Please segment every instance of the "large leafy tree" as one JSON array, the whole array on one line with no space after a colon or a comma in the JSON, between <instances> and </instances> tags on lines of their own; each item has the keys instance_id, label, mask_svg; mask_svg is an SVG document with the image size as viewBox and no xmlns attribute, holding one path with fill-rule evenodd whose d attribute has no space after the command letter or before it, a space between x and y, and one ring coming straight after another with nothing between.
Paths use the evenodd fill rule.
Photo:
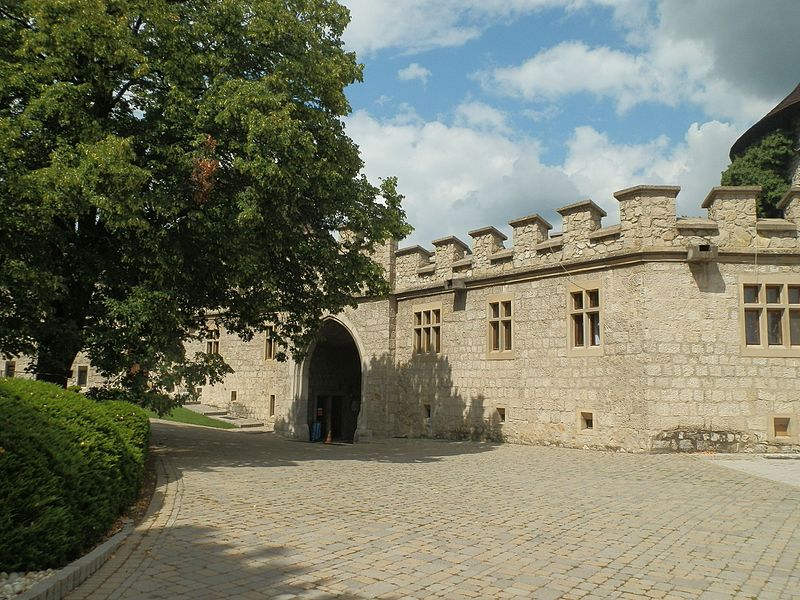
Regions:
<instances>
[{"instance_id":1,"label":"large leafy tree","mask_svg":"<svg viewBox=\"0 0 800 600\"><path fill-rule=\"evenodd\" d=\"M758 200L757 210L760 217L775 217L782 216L777 205L791 185L791 173L790 166L795 156L793 137L784 130L778 129L762 137L739 156L736 156L721 176L721 184L737 186L748 185L758 185L763 188Z\"/></svg>"},{"instance_id":2,"label":"large leafy tree","mask_svg":"<svg viewBox=\"0 0 800 600\"><path fill-rule=\"evenodd\" d=\"M182 378L192 382L219 377L227 367L215 356L185 354L184 342L204 335L210 314L244 338L278 321L277 333L290 349L302 349L323 311L338 311L360 293L379 293L385 288L380 267L368 258L375 245L408 232L392 178L377 188L359 174L362 166L357 147L345 134L341 118L350 111L343 89L363 74L354 54L344 51L341 36L349 18L347 10L332 0L0 0L0 348L5 355L33 353L39 378L64 384L75 353L85 349L96 366L109 375L122 373L127 383L167 390ZM340 230L358 231L362 235L339 237Z\"/></svg>"}]
</instances>

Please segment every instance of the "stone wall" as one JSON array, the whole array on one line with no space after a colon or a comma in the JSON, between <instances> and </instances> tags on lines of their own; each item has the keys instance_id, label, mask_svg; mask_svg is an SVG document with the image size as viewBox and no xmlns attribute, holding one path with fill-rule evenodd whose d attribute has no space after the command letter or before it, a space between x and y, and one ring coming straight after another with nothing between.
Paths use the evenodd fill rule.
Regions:
<instances>
[{"instance_id":1,"label":"stone wall","mask_svg":"<svg viewBox=\"0 0 800 600\"><path fill-rule=\"evenodd\" d=\"M398 384L389 423L391 435L469 437L633 450L772 449L798 447L800 356L745 356L742 350L739 276L745 274L796 276L800 285L800 188L793 188L782 201L783 219L756 219L757 187L716 187L703 202L708 218L676 218L674 202L680 188L669 186L638 186L615 193L620 205L620 224L603 228L604 211L588 200L562 207L563 231L553 234L549 223L536 214L512 221L514 243L508 248L504 234L490 226L471 231L472 251L455 237L435 241L435 254L418 246L397 251L397 330L395 371ZM603 350L593 355L570 352L567 308L570 290L585 284L598 287L602 300ZM496 361L487 355L487 303L496 294L508 294L514 301L514 358ZM439 356L414 355L412 343L414 308L439 302L442 312L442 348ZM788 415L794 424L788 436L775 437L773 418Z\"/></svg>"},{"instance_id":2,"label":"stone wall","mask_svg":"<svg viewBox=\"0 0 800 600\"><path fill-rule=\"evenodd\" d=\"M398 330L398 364L401 392L397 406L405 414L398 414L396 434L425 435L436 437L483 437L521 442L552 443L572 446L646 448L649 444L646 431L647 412L642 391L637 384L643 378L643 366L635 359L643 349L643 340L635 334L643 319L641 294L630 292L641 288L642 268L637 266L593 275L559 276L510 285L494 286L404 300L398 303L398 322L406 325ZM600 288L605 331L602 356L569 354L567 303L573 285ZM488 352L487 304L492 297L500 294L510 297L513 303L513 358L495 360ZM411 322L414 307L439 300L442 306L442 350L440 356L413 355ZM596 424L591 430L581 429L580 412L593 412ZM430 406L431 416L428 420L426 404Z\"/></svg>"},{"instance_id":3,"label":"stone wall","mask_svg":"<svg viewBox=\"0 0 800 600\"><path fill-rule=\"evenodd\" d=\"M220 328L219 345L219 352L234 372L226 377L223 383L212 386L201 387L200 401L228 410L232 415L258 419L272 427L277 420L286 419L289 414L292 390L292 365L290 361L281 362L275 359L266 359L267 334L262 332L249 341L242 341L239 337ZM206 341L192 343L186 348L189 355L206 350ZM270 398L275 395L275 415L269 415Z\"/></svg>"}]
</instances>

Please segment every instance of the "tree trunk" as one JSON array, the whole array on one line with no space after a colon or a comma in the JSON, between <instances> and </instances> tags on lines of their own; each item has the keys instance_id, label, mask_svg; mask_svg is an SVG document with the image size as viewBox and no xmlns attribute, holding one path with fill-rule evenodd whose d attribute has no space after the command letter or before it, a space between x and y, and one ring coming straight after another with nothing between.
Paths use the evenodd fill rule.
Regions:
<instances>
[{"instance_id":1,"label":"tree trunk","mask_svg":"<svg viewBox=\"0 0 800 600\"><path fill-rule=\"evenodd\" d=\"M79 351L83 348L83 333L81 324L85 318L83 310L77 309L82 304L63 299L54 309L53 314L46 319L37 340L36 379L56 384L65 388L71 375L71 368Z\"/></svg>"}]
</instances>

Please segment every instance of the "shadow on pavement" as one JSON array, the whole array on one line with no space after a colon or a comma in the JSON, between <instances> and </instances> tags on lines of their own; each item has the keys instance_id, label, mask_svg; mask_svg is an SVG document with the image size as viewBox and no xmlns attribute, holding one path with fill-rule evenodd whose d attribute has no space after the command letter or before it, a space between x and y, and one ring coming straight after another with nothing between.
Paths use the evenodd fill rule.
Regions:
<instances>
[{"instance_id":1,"label":"shadow on pavement","mask_svg":"<svg viewBox=\"0 0 800 600\"><path fill-rule=\"evenodd\" d=\"M151 444L167 452L181 463L182 468L198 469L220 467L264 467L291 466L308 461L361 461L385 463L427 463L440 461L443 457L468 454L478 454L494 450L499 444L480 442L463 442L416 439L391 439L362 444L328 444L291 441L272 433L251 434L229 430L196 427L161 422L152 424Z\"/></svg>"},{"instance_id":2,"label":"shadow on pavement","mask_svg":"<svg viewBox=\"0 0 800 600\"><path fill-rule=\"evenodd\" d=\"M340 586L334 590L325 586L335 586L339 580L334 578L336 560L311 565L296 555L292 556L284 547L269 542L269 529L237 533L196 525L174 525L157 531L151 530L148 535L155 537L153 546L149 550L147 560L138 567L136 575L116 590L114 597L123 600L127 598L175 599L263 597L312 598L319 600L327 600L332 598L357 600L365 596L356 595L356 589L351 594Z\"/></svg>"}]
</instances>

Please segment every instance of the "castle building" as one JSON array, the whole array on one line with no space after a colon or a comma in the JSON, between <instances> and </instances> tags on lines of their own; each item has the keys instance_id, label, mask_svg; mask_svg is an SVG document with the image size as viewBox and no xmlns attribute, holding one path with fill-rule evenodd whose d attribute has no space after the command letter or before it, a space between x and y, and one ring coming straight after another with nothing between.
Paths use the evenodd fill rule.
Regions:
<instances>
[{"instance_id":1,"label":"castle building","mask_svg":"<svg viewBox=\"0 0 800 600\"><path fill-rule=\"evenodd\" d=\"M728 450L800 448L800 188L792 188L783 199L784 219L757 219L755 187L716 187L704 200L708 218L675 218L676 186L638 186L615 193L620 209L620 224L604 228L604 211L588 199L559 209L563 231L553 234L551 224L535 214L512 221L513 243L491 225L470 232L471 246L453 236L432 241L433 252L418 246L400 249L390 242L379 255L393 289L387 298L361 298L357 307L323 319L319 339L301 362L277 362L269 334L246 343L224 332L212 343L236 371L222 384L202 389L202 401L271 423L276 431L301 439L318 436L343 441L393 436L489 439L631 450Z\"/></svg>"},{"instance_id":2,"label":"castle building","mask_svg":"<svg viewBox=\"0 0 800 600\"><path fill-rule=\"evenodd\" d=\"M398 249L396 242L387 243L374 257L383 267L392 292L386 297L360 297L357 307L323 318L318 338L302 360L279 362L269 332L246 342L225 331L189 350L221 353L235 371L223 383L201 389L202 401L270 424L277 432L299 439L360 441L393 436L481 439L633 451L702 450L745 451L800 450L800 183L796 180L779 204L783 218L757 218L758 187L714 187L701 205L708 211L705 218L676 217L677 187L641 185L617 192L619 224L604 227L605 211L588 199L560 208L561 232L536 213L511 221L512 241L492 225L470 231L471 245L453 236L432 241L432 250L417 246ZM799 101L785 102L773 120L796 122ZM93 375L79 359L74 372L84 385ZM747 134L738 143L738 153L756 138Z\"/></svg>"}]
</instances>

